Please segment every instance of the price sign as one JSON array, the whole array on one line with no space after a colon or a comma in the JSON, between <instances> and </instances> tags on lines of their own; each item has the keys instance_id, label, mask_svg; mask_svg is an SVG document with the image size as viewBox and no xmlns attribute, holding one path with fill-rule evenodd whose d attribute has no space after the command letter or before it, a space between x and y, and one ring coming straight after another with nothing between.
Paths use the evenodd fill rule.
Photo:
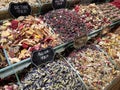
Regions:
<instances>
[{"instance_id":1,"label":"price sign","mask_svg":"<svg viewBox=\"0 0 120 90\"><path fill-rule=\"evenodd\" d=\"M16 18L18 18L20 16L26 16L30 15L32 10L31 9L30 5L26 2L19 3L21 2L15 3L11 2L9 5L9 11L12 16Z\"/></svg>"},{"instance_id":2,"label":"price sign","mask_svg":"<svg viewBox=\"0 0 120 90\"><path fill-rule=\"evenodd\" d=\"M84 36L77 37L75 38L74 43L74 47L76 48L80 48L86 44L88 39L87 35L82 35Z\"/></svg>"},{"instance_id":3,"label":"price sign","mask_svg":"<svg viewBox=\"0 0 120 90\"><path fill-rule=\"evenodd\" d=\"M67 1L65 0L52 0L52 5L54 9L56 9L65 8L66 6Z\"/></svg>"},{"instance_id":4,"label":"price sign","mask_svg":"<svg viewBox=\"0 0 120 90\"><path fill-rule=\"evenodd\" d=\"M32 63L37 66L47 63L53 61L55 54L54 50L51 48L47 48L45 49L33 52L32 55Z\"/></svg>"}]
</instances>

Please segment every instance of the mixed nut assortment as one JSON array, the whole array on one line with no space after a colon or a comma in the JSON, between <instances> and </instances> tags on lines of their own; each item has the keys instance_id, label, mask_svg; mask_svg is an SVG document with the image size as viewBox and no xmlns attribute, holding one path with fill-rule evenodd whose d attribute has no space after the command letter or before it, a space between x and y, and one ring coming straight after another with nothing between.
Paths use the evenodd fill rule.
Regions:
<instances>
[{"instance_id":1,"label":"mixed nut assortment","mask_svg":"<svg viewBox=\"0 0 120 90\"><path fill-rule=\"evenodd\" d=\"M98 43L102 48L103 49L107 52L109 56L111 56L114 62L120 67L120 35L119 34L109 33L109 34L101 39L98 40Z\"/></svg>"},{"instance_id":2,"label":"mixed nut assortment","mask_svg":"<svg viewBox=\"0 0 120 90\"><path fill-rule=\"evenodd\" d=\"M10 3L13 2L17 3L18 2L24 2L24 1L29 3L31 5L37 5L38 4L37 0L0 0L0 10L8 8Z\"/></svg>"},{"instance_id":3,"label":"mixed nut assortment","mask_svg":"<svg viewBox=\"0 0 120 90\"><path fill-rule=\"evenodd\" d=\"M75 37L76 36L80 36L85 34L86 32L85 24L84 24L78 14L74 11L66 9L57 9L59 10L54 10L47 13L44 17L45 22L49 24L58 35L59 33L59 38L63 40L61 41L65 41L64 42L73 40Z\"/></svg>"},{"instance_id":4,"label":"mixed nut assortment","mask_svg":"<svg viewBox=\"0 0 120 90\"><path fill-rule=\"evenodd\" d=\"M74 67L76 69L79 71L82 78L86 85L88 86L89 90L104 90L105 87L110 84L113 79L119 75L120 75L120 71L114 69L114 64L113 66L109 60L109 57L104 55L104 53L99 51L99 49L97 50L95 46L90 46L92 45L88 46L87 46L80 50L75 50L77 51L72 52L68 58L69 61Z\"/></svg>"},{"instance_id":5,"label":"mixed nut assortment","mask_svg":"<svg viewBox=\"0 0 120 90\"><path fill-rule=\"evenodd\" d=\"M10 21L4 21L2 25L0 25L0 44L3 48L7 50L9 58L9 61L10 59L11 63L18 62L21 60L25 59L31 56L31 52L35 50L39 50L43 48L45 48L49 46L55 47L57 45L61 44L62 42L58 37L58 35L54 33L50 27L48 27L46 23L45 23L39 18L31 16L26 16L28 17L20 17L17 19Z\"/></svg>"},{"instance_id":6,"label":"mixed nut assortment","mask_svg":"<svg viewBox=\"0 0 120 90\"><path fill-rule=\"evenodd\" d=\"M100 29L101 27L105 27L109 25L110 23L109 19L108 18L104 16L102 12L98 6L94 4L90 4L90 5L85 6L87 5L77 5L73 10L77 12L81 17L83 21L86 25L88 31L86 32L91 32L93 30Z\"/></svg>"},{"instance_id":7,"label":"mixed nut assortment","mask_svg":"<svg viewBox=\"0 0 120 90\"><path fill-rule=\"evenodd\" d=\"M26 78L22 81L23 89L24 90L86 90L85 86L84 85L81 81L79 77L73 69L69 67L67 63L62 60L59 60L55 61L51 62L53 63L49 63L44 66L43 66L36 68L32 68L25 77Z\"/></svg>"},{"instance_id":8,"label":"mixed nut assortment","mask_svg":"<svg viewBox=\"0 0 120 90\"><path fill-rule=\"evenodd\" d=\"M102 11L105 16L111 20L109 21L116 21L120 19L120 12L119 8L118 8L115 6L109 3L105 3L105 4L98 5L98 6Z\"/></svg>"}]
</instances>

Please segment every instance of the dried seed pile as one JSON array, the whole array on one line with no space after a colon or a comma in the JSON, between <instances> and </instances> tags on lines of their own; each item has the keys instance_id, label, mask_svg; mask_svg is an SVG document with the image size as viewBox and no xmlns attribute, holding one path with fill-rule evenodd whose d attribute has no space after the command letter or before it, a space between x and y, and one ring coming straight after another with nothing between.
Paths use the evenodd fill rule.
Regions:
<instances>
[{"instance_id":1,"label":"dried seed pile","mask_svg":"<svg viewBox=\"0 0 120 90\"><path fill-rule=\"evenodd\" d=\"M99 29L102 27L105 27L109 25L110 24L109 19L106 18L103 14L99 7L94 4L91 4L87 6L81 5L77 6L79 5L77 5L74 10L75 11L81 16L83 21L86 25L88 32L90 32L94 30Z\"/></svg>"},{"instance_id":2,"label":"dried seed pile","mask_svg":"<svg viewBox=\"0 0 120 90\"><path fill-rule=\"evenodd\" d=\"M96 47L87 46L89 47L82 49L84 50L80 50L72 52L70 56L69 55L68 60L69 60L71 64L72 63L76 70L77 69L79 71L83 80L90 90L104 90L105 87L110 84L110 83L113 79L113 78L117 77L120 73L119 71L114 69L114 65L112 65L108 59L109 59L108 57L104 55L104 53L99 51L94 48Z\"/></svg>"},{"instance_id":3,"label":"dried seed pile","mask_svg":"<svg viewBox=\"0 0 120 90\"><path fill-rule=\"evenodd\" d=\"M49 12L44 16L44 20L54 29L57 34L60 34L59 38L60 37L64 42L68 41L73 40L75 36L80 36L84 34L85 34L86 30L85 25L82 21L78 14L75 12L70 10L64 9L57 9L59 10L54 10L50 12Z\"/></svg>"},{"instance_id":4,"label":"dried seed pile","mask_svg":"<svg viewBox=\"0 0 120 90\"><path fill-rule=\"evenodd\" d=\"M0 69L6 67L8 64L6 60L2 49L0 49Z\"/></svg>"},{"instance_id":5,"label":"dried seed pile","mask_svg":"<svg viewBox=\"0 0 120 90\"><path fill-rule=\"evenodd\" d=\"M5 9L9 7L10 2L16 2L14 3L20 2L24 2L25 1L29 3L31 5L37 5L38 4L37 0L0 0L1 4L0 2L0 10Z\"/></svg>"},{"instance_id":6,"label":"dried seed pile","mask_svg":"<svg viewBox=\"0 0 120 90\"><path fill-rule=\"evenodd\" d=\"M103 14L107 17L112 21L115 21L120 19L120 12L119 8L118 8L115 6L109 3L105 3L105 4L98 5L101 10L102 10Z\"/></svg>"},{"instance_id":7,"label":"dried seed pile","mask_svg":"<svg viewBox=\"0 0 120 90\"><path fill-rule=\"evenodd\" d=\"M27 16L26 18L24 17L20 17L17 19L10 21L4 21L2 25L0 25L0 45L7 50L8 54L9 54L9 58L11 62L11 63L18 62L21 60L22 60L31 56L31 52L35 50L39 50L43 48L45 48L49 46L55 47L57 45L61 44L61 40L59 39L57 34L54 33L50 27L48 27L46 23L45 23L39 18L31 16Z\"/></svg>"},{"instance_id":8,"label":"dried seed pile","mask_svg":"<svg viewBox=\"0 0 120 90\"><path fill-rule=\"evenodd\" d=\"M98 43L108 54L109 55L110 55L117 65L120 67L120 35L111 33L108 34L108 35L97 41L100 41Z\"/></svg>"},{"instance_id":9,"label":"dried seed pile","mask_svg":"<svg viewBox=\"0 0 120 90\"><path fill-rule=\"evenodd\" d=\"M55 61L51 63L49 63L43 67L39 67L39 69L34 68L29 72L28 73L25 78L22 82L23 86L23 90L38 90L36 89L43 90L86 90L84 86L80 80L78 76L75 71L74 71L64 62L60 60L58 61L55 62Z\"/></svg>"}]
</instances>

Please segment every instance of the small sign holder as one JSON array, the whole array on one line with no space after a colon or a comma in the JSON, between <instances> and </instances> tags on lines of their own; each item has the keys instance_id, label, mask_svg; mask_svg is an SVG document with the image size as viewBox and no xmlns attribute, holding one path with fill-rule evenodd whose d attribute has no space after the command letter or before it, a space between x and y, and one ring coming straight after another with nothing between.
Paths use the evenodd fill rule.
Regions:
<instances>
[{"instance_id":1,"label":"small sign holder","mask_svg":"<svg viewBox=\"0 0 120 90\"><path fill-rule=\"evenodd\" d=\"M50 47L48 47L48 48L36 51L35 50L32 54L32 59L31 60L32 64L36 66L37 67L42 65L46 65L45 64L53 61L55 56L55 51Z\"/></svg>"},{"instance_id":2,"label":"small sign holder","mask_svg":"<svg viewBox=\"0 0 120 90\"><path fill-rule=\"evenodd\" d=\"M86 44L88 40L88 36L86 35L81 35L83 36L79 36L75 37L73 47L74 45L74 48L78 49L82 47Z\"/></svg>"},{"instance_id":3,"label":"small sign holder","mask_svg":"<svg viewBox=\"0 0 120 90\"><path fill-rule=\"evenodd\" d=\"M26 2L20 2L16 3L12 2L9 4L9 12L14 18L18 18L20 16L27 16L31 14L32 10L30 5Z\"/></svg>"},{"instance_id":4,"label":"small sign holder","mask_svg":"<svg viewBox=\"0 0 120 90\"><path fill-rule=\"evenodd\" d=\"M57 9L66 8L67 4L67 0L52 0L52 5L53 9Z\"/></svg>"}]
</instances>

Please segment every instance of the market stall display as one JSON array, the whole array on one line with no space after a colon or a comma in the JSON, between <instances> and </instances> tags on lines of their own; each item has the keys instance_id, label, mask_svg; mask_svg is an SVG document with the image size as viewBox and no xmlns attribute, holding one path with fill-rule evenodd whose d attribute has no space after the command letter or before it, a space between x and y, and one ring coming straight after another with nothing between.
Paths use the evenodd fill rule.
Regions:
<instances>
[{"instance_id":1,"label":"market stall display","mask_svg":"<svg viewBox=\"0 0 120 90\"><path fill-rule=\"evenodd\" d=\"M89 4L91 5L76 5L76 6L73 10L77 12L80 16L85 24L86 24L87 30L88 32L92 32L94 30L100 29L100 28L108 26L110 23L109 18L105 17L104 15L98 6L94 4Z\"/></svg>"},{"instance_id":2,"label":"market stall display","mask_svg":"<svg viewBox=\"0 0 120 90\"><path fill-rule=\"evenodd\" d=\"M120 9L113 5L109 3L105 3L105 4L98 5L98 6L102 11L104 15L110 19L110 21L113 21L111 22L115 21L120 20Z\"/></svg>"},{"instance_id":3,"label":"market stall display","mask_svg":"<svg viewBox=\"0 0 120 90\"><path fill-rule=\"evenodd\" d=\"M67 58L69 62L73 65L73 67L79 71L82 78L85 83L88 87L89 90L104 90L105 87L111 83L113 79L119 75L120 75L120 71L114 69L114 64L113 66L109 60L109 57L108 56L104 56L106 55L95 48L97 47L93 46L89 45L90 46L87 46L82 49L74 51L70 54L68 58Z\"/></svg>"},{"instance_id":4,"label":"market stall display","mask_svg":"<svg viewBox=\"0 0 120 90\"><path fill-rule=\"evenodd\" d=\"M85 34L86 32L85 24L84 24L78 14L74 11L66 9L57 9L59 10L55 10L48 12L49 13L45 14L44 19L46 23L47 23L54 29L55 33L59 34L59 38L63 40L61 41L65 41L64 42L73 40L75 37L76 36L80 36Z\"/></svg>"},{"instance_id":5,"label":"market stall display","mask_svg":"<svg viewBox=\"0 0 120 90\"><path fill-rule=\"evenodd\" d=\"M107 28L110 32L110 27L115 28L119 25L120 15L120 9L109 3L106 3L98 5L93 4L87 5L91 0L83 0L85 1L79 0L84 4L76 5L73 10L67 9L53 9L51 4L52 0L39 0L41 3L41 6L44 6L46 11L48 10L52 10L47 13L42 16L37 14L37 16L28 16L24 17L22 16L18 18L14 19L4 20L9 14L8 7L10 2L21 2L25 1L30 4L33 12L37 12L36 8L37 9L40 5L38 5L38 0L0 0L0 10L4 12L4 9L6 14L0 13L0 19L4 21L0 21L0 84L0 90L21 90L19 89L28 90L105 90L112 90L110 89L106 89L106 87L113 84L115 79L117 79L120 75L120 71L116 66L116 65L120 68L120 27L113 33L107 32ZM35 56L35 60L44 60L44 61L36 65L39 65L37 68L35 63L31 59L31 54L35 51L40 53L39 58ZM50 63L48 57L45 61L44 55L46 55L45 50L47 51L47 55L55 56L48 52L49 47L55 54L62 56L56 59L56 57L52 58ZM78 0L67 0L68 7L72 8ZM79 49L75 49L75 43L79 44L84 47ZM100 31L103 37L97 38L99 37L99 33ZM90 40L94 36L98 35L97 37ZM83 45L82 41L86 41L84 45ZM41 55L39 50L43 50ZM40 13L43 12L41 8ZM107 33L102 33L103 31ZM90 42L86 40L87 38ZM43 59L40 57L43 56Z\"/></svg>"},{"instance_id":6,"label":"market stall display","mask_svg":"<svg viewBox=\"0 0 120 90\"><path fill-rule=\"evenodd\" d=\"M43 90L79 90L77 89L82 90L86 90L85 86L84 85L81 81L81 80L74 70L63 60L58 60L56 61L51 62L53 63L49 63L44 66L41 66L37 68L32 68L27 74L24 79L24 80L21 81L23 86L23 90L38 90L36 89Z\"/></svg>"},{"instance_id":7,"label":"market stall display","mask_svg":"<svg viewBox=\"0 0 120 90\"><path fill-rule=\"evenodd\" d=\"M31 52L33 52L35 50L39 50L43 48L45 48L49 46L54 47L57 45L61 44L63 42L58 38L58 34L55 34L53 30L48 26L47 25L47 24L42 21L42 19L36 17L30 16L26 16L28 17L20 17L17 19L10 21L4 21L2 25L0 25L0 31L1 29L0 38L0 44L3 48L7 50L9 59L11 62L12 63L19 62L19 61L27 58L31 56Z\"/></svg>"},{"instance_id":8,"label":"market stall display","mask_svg":"<svg viewBox=\"0 0 120 90\"><path fill-rule=\"evenodd\" d=\"M119 34L109 33L107 36L103 37L102 38L102 39L97 40L99 45L101 46L101 48L107 52L109 56L111 56L116 65L120 67L120 35Z\"/></svg>"}]
</instances>

